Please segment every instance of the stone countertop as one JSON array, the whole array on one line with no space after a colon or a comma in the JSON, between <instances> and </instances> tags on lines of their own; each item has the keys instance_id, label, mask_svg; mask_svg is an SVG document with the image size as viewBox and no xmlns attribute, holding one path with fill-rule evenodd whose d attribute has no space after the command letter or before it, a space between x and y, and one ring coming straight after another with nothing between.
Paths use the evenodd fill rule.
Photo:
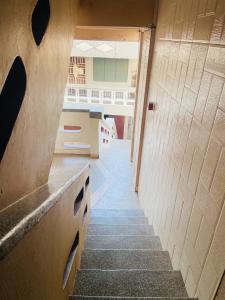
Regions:
<instances>
[{"instance_id":1,"label":"stone countertop","mask_svg":"<svg viewBox=\"0 0 225 300\"><path fill-rule=\"evenodd\" d=\"M0 211L0 260L2 260L15 246L24 236L28 232L32 229L49 210L58 202L65 191L70 187L89 165L89 162L78 162L71 168L62 170L50 175L48 183L42 186L33 192L21 198L11 205Z\"/></svg>"}]
</instances>

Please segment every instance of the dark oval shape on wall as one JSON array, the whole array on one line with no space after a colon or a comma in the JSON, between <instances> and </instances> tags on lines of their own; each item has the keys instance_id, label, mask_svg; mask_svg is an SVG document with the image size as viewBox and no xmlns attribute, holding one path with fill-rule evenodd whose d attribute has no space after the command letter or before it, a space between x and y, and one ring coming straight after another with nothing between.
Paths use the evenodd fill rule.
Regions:
<instances>
[{"instance_id":1,"label":"dark oval shape on wall","mask_svg":"<svg viewBox=\"0 0 225 300\"><path fill-rule=\"evenodd\" d=\"M79 209L81 205L81 203L84 197L84 188L82 188L76 198L74 204L74 215L76 215L76 214Z\"/></svg>"},{"instance_id":2,"label":"dark oval shape on wall","mask_svg":"<svg viewBox=\"0 0 225 300\"><path fill-rule=\"evenodd\" d=\"M22 60L18 55L14 61L11 67L2 89L0 96L0 163L2 159L6 148L13 130L13 128L20 110L24 97L26 89L26 71Z\"/></svg>"},{"instance_id":3,"label":"dark oval shape on wall","mask_svg":"<svg viewBox=\"0 0 225 300\"><path fill-rule=\"evenodd\" d=\"M85 221L88 210L88 208L87 203L85 207L85 208L82 219L82 223L84 223L84 221Z\"/></svg>"},{"instance_id":4,"label":"dark oval shape on wall","mask_svg":"<svg viewBox=\"0 0 225 300\"><path fill-rule=\"evenodd\" d=\"M37 46L39 46L42 40L48 26L49 21L50 17L50 5L49 0L38 0L34 9L32 16L32 30L35 42L36 42Z\"/></svg>"},{"instance_id":5,"label":"dark oval shape on wall","mask_svg":"<svg viewBox=\"0 0 225 300\"><path fill-rule=\"evenodd\" d=\"M85 182L85 187L87 188L89 184L90 181L89 176L88 176Z\"/></svg>"},{"instance_id":6,"label":"dark oval shape on wall","mask_svg":"<svg viewBox=\"0 0 225 300\"><path fill-rule=\"evenodd\" d=\"M74 240L68 256L65 267L63 275L63 290L66 286L67 282L69 278L70 273L72 269L73 263L76 256L77 251L79 244L79 232L77 232L77 233Z\"/></svg>"}]
</instances>

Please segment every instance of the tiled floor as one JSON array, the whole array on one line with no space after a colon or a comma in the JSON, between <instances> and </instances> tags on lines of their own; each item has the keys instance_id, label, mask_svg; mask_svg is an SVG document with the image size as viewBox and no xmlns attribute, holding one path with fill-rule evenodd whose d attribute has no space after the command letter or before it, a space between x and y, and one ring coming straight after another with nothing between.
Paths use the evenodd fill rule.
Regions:
<instances>
[{"instance_id":1,"label":"tiled floor","mask_svg":"<svg viewBox=\"0 0 225 300\"><path fill-rule=\"evenodd\" d=\"M130 141L124 140L113 140L111 145L108 147L102 147L99 160L95 160L92 164L92 200L93 208L104 209L134 209L139 208L139 202L138 204L137 194L134 192L132 179L132 164L130 161Z\"/></svg>"},{"instance_id":2,"label":"tiled floor","mask_svg":"<svg viewBox=\"0 0 225 300\"><path fill-rule=\"evenodd\" d=\"M134 192L132 178L132 164L130 161L130 141L124 140L113 140L110 146L102 146L100 153L100 159L90 159L91 167L91 175L92 207L100 209L135 209L139 208L139 205L136 192ZM51 174L58 171L63 167L69 168L73 168L76 163L82 160L89 160L89 158L84 157L80 157L60 155L55 155L52 166Z\"/></svg>"}]
</instances>

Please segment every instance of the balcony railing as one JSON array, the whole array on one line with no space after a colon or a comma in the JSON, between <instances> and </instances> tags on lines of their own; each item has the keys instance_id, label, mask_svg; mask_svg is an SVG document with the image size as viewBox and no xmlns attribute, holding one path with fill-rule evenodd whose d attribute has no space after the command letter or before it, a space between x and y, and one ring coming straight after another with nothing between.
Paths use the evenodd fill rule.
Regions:
<instances>
[{"instance_id":1,"label":"balcony railing","mask_svg":"<svg viewBox=\"0 0 225 300\"><path fill-rule=\"evenodd\" d=\"M67 85L64 98L67 102L78 103L96 105L96 104L111 105L119 105L134 106L135 102L135 88L131 87L132 88L125 88L109 89L104 87L100 89L92 87L81 85L82 86L76 85Z\"/></svg>"}]
</instances>

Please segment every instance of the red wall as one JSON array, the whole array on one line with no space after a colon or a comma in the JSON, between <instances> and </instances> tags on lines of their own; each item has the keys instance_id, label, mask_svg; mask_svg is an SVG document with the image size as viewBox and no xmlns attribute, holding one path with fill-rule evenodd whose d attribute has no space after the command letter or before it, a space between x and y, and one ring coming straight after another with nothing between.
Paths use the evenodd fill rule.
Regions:
<instances>
[{"instance_id":1,"label":"red wall","mask_svg":"<svg viewBox=\"0 0 225 300\"><path fill-rule=\"evenodd\" d=\"M123 139L124 135L124 116L114 116L114 118L116 126L117 131L118 139Z\"/></svg>"}]
</instances>

